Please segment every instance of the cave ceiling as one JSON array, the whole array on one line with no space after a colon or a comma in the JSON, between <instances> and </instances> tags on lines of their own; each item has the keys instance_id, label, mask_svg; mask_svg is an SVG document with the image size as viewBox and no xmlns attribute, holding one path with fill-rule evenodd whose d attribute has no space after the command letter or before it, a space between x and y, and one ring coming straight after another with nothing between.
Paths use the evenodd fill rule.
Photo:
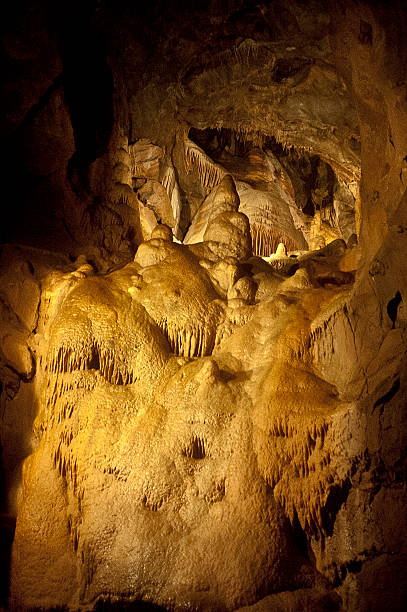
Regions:
<instances>
[{"instance_id":1,"label":"cave ceiling","mask_svg":"<svg viewBox=\"0 0 407 612\"><path fill-rule=\"evenodd\" d=\"M219 6L209 18L207 11L184 11L182 19L166 20L165 14L151 26L154 44L147 62L145 57L132 57L138 50L124 48L118 51L124 66L125 81L130 95L130 116L134 117L130 137L133 141L137 135L137 106L159 95L160 105L156 119L158 123L169 107L182 128L227 128L256 143L271 136L285 146L312 152L333 165L344 177L360 177L360 140L356 111L344 81L338 74L329 39L330 14L321 10L321 3L276 3L269 5L241 5L226 13ZM126 31L132 31L132 19L126 17Z\"/></svg>"},{"instance_id":2,"label":"cave ceiling","mask_svg":"<svg viewBox=\"0 0 407 612\"><path fill-rule=\"evenodd\" d=\"M330 15L316 6L302 3L262 5L238 4L227 8L215 5L210 12L199 6L173 7L169 4L141 18L127 10L109 31L110 47L117 76L115 80L120 94L128 100L128 145L145 138L162 148L161 170L155 178L165 185L172 200L174 195L163 165L173 166L181 193L174 226L176 238L183 238L202 200L226 172L242 182L239 197L246 183L260 192L272 190L274 201L281 201L281 209L291 208L295 230L303 233L303 239L290 238L282 231L292 249L302 247L310 238L309 226L316 208L321 210L330 238L343 237L346 241L355 230L355 215L360 177L360 140L356 109L343 79L337 72L329 38ZM102 30L111 25L101 9L96 21ZM275 190L276 182L292 195L290 202ZM271 249L263 248L259 254L270 255ZM330 210L325 211L325 200L330 200ZM265 219L257 219L258 224L267 226ZM262 202L261 209L270 205Z\"/></svg>"},{"instance_id":3,"label":"cave ceiling","mask_svg":"<svg viewBox=\"0 0 407 612\"><path fill-rule=\"evenodd\" d=\"M67 171L69 185L63 187L65 203L55 200L49 218L57 217L48 236L63 232L67 243L82 242L92 229L93 219L84 220L81 208L87 199L87 216L106 216L97 203L106 198L106 176L101 184L101 165L112 164L113 146L126 148L143 139L162 149L156 180L165 185L171 200L173 188L168 188L168 167L175 171L180 192L179 219L175 220L177 238L183 238L208 185L201 186L185 163L185 140L194 131L216 131L220 133L218 156L227 145L237 165L247 164L231 149L232 141L241 143L240 157L257 148L272 150L288 172L289 188L295 192L294 205L312 214L317 206L311 192L318 188L315 175L317 163L329 165L335 176L322 187L326 191L341 190L338 206L347 218L350 209L355 209L360 178L360 137L356 109L347 85L337 69L330 39L331 18L329 9L309 2L258 4L243 2L208 7L195 4L154 3L143 11L128 3L101 2L95 7L65 9L41 3L12 16L10 30L4 37L6 124L11 152L9 173L16 176L16 166L27 176L25 200L45 209L42 177ZM50 104L58 107L59 128L50 133L46 117ZM336 209L336 237L348 238L355 229L349 221L344 232ZM127 200L134 209L134 195L115 192L110 198ZM306 176L298 172L298 161L313 166ZM224 169L240 178L230 165ZM40 147L42 156L29 154ZM125 138L118 143L118 132Z\"/></svg>"}]
</instances>

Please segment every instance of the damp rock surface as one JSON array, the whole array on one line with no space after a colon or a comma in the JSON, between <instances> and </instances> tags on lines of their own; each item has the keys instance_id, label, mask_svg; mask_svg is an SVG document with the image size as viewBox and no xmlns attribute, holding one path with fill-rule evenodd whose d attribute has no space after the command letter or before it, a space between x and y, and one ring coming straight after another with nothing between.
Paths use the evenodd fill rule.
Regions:
<instances>
[{"instance_id":1,"label":"damp rock surface","mask_svg":"<svg viewBox=\"0 0 407 612\"><path fill-rule=\"evenodd\" d=\"M401 2L244 2L117 4L38 3L34 0L5 7L2 18L4 200L0 261L0 510L2 577L0 605L15 610L45 609L286 610L403 611L407 597L406 453L407 201L406 12Z\"/></svg>"}]
</instances>

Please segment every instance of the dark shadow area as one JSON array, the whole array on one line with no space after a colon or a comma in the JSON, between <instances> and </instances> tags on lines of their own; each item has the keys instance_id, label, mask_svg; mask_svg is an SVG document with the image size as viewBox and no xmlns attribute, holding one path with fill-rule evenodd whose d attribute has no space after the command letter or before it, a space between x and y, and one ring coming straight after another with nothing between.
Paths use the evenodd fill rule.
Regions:
<instances>
[{"instance_id":1,"label":"dark shadow area","mask_svg":"<svg viewBox=\"0 0 407 612\"><path fill-rule=\"evenodd\" d=\"M91 163L106 152L110 139L113 123L113 77L107 61L107 45L102 35L96 30L92 21L93 12L91 5L79 5L77 9L70 7L63 11L59 7L55 10L50 9L50 21L57 35L59 51L63 66L64 99L68 106L73 129L76 149L68 168L68 176L74 184L74 190L81 193L81 189L88 190L88 168Z\"/></svg>"},{"instance_id":2,"label":"dark shadow area","mask_svg":"<svg viewBox=\"0 0 407 612\"><path fill-rule=\"evenodd\" d=\"M374 405L374 408L389 402L396 394L399 391L400 387L400 378L397 378L388 392L387 392L376 401Z\"/></svg>"},{"instance_id":3,"label":"dark shadow area","mask_svg":"<svg viewBox=\"0 0 407 612\"><path fill-rule=\"evenodd\" d=\"M116 601L112 602L110 598L103 600L99 600L96 604L94 608L95 612L125 611L134 612L158 612L167 610L164 607L147 602L142 601L138 600L134 601Z\"/></svg>"},{"instance_id":4,"label":"dark shadow area","mask_svg":"<svg viewBox=\"0 0 407 612\"><path fill-rule=\"evenodd\" d=\"M351 487L351 482L349 478L347 478L342 485L333 486L330 491L325 506L321 509L322 523L327 536L332 536L336 516L340 508L347 498Z\"/></svg>"},{"instance_id":5,"label":"dark shadow area","mask_svg":"<svg viewBox=\"0 0 407 612\"><path fill-rule=\"evenodd\" d=\"M300 552L305 558L310 559L310 549L308 545L308 539L305 532L302 528L299 521L297 513L295 511L293 520L291 524L293 533L293 537L297 547Z\"/></svg>"},{"instance_id":6,"label":"dark shadow area","mask_svg":"<svg viewBox=\"0 0 407 612\"><path fill-rule=\"evenodd\" d=\"M400 292L401 291L397 291L394 297L388 302L387 307L387 312L389 317L392 322L392 330L393 328L394 330L398 312L398 308L402 300L402 298Z\"/></svg>"},{"instance_id":7,"label":"dark shadow area","mask_svg":"<svg viewBox=\"0 0 407 612\"><path fill-rule=\"evenodd\" d=\"M14 536L15 526L15 518L5 512L6 502L6 487L4 469L2 458L2 447L0 441L0 608L7 608L8 603L10 575L11 549Z\"/></svg>"},{"instance_id":8,"label":"dark shadow area","mask_svg":"<svg viewBox=\"0 0 407 612\"><path fill-rule=\"evenodd\" d=\"M0 608L7 608L8 603L10 576L11 552L15 529L15 518L5 513L0 513Z\"/></svg>"}]
</instances>

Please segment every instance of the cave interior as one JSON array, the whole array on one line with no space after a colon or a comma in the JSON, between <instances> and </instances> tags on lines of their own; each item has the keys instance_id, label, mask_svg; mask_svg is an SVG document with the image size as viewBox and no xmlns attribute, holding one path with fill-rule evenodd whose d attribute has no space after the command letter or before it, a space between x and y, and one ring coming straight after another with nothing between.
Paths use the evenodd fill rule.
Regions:
<instances>
[{"instance_id":1,"label":"cave interior","mask_svg":"<svg viewBox=\"0 0 407 612\"><path fill-rule=\"evenodd\" d=\"M398 612L407 602L407 191L407 5L401 0L283 0L173 1L86 0L82 2L16 1L5 9L1 21L3 176L4 217L0 231L0 517L1 559L0 610L80 610L303 611Z\"/></svg>"}]
</instances>

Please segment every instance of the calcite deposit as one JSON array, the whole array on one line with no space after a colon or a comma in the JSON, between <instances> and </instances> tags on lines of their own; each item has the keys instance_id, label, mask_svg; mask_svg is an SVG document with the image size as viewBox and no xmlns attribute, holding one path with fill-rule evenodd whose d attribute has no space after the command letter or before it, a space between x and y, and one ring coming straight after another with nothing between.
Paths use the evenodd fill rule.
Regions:
<instances>
[{"instance_id":1,"label":"calcite deposit","mask_svg":"<svg viewBox=\"0 0 407 612\"><path fill-rule=\"evenodd\" d=\"M3 226L0 259L0 560L2 564L0 607L11 610L89 610L292 611L401 612L407 599L407 382L407 194L407 90L405 81L407 16L403 2L331 1L178 3L44 3L33 1L10 6L1 29L4 88L5 204L12 214Z\"/></svg>"},{"instance_id":2,"label":"calcite deposit","mask_svg":"<svg viewBox=\"0 0 407 612\"><path fill-rule=\"evenodd\" d=\"M352 464L339 465L334 436L348 404L339 398L336 388L315 373L313 359L316 333L311 331L313 318L333 302L347 299L354 277L336 272L343 254L315 253L319 272L309 275L311 256L299 257L296 271L288 274L268 268L261 280L256 278L256 258L235 258L234 242L223 238L233 272L226 275L224 253L220 259L205 240L200 246L212 257L200 259L189 247L170 242L164 226L158 226L151 240L141 244L131 264L104 276L71 272L52 279L50 300L45 304L37 334L44 349L36 378L40 408L34 423L36 448L24 465L23 488L13 556L12 577L14 604L28 607L66 605L75 608L92 604L101 596L116 597L125 592L165 606L234 609L270 592L299 588L317 589L326 598L327 585L296 541L292 531L296 520L307 535L320 537L331 527L323 512L331 492L342 487ZM263 282L274 288L266 294L228 298L231 288L245 280L260 288ZM326 267L337 281L321 288L319 280ZM46 533L57 531L58 541L40 545ZM52 471L53 484L38 479L39 473Z\"/></svg>"}]
</instances>

